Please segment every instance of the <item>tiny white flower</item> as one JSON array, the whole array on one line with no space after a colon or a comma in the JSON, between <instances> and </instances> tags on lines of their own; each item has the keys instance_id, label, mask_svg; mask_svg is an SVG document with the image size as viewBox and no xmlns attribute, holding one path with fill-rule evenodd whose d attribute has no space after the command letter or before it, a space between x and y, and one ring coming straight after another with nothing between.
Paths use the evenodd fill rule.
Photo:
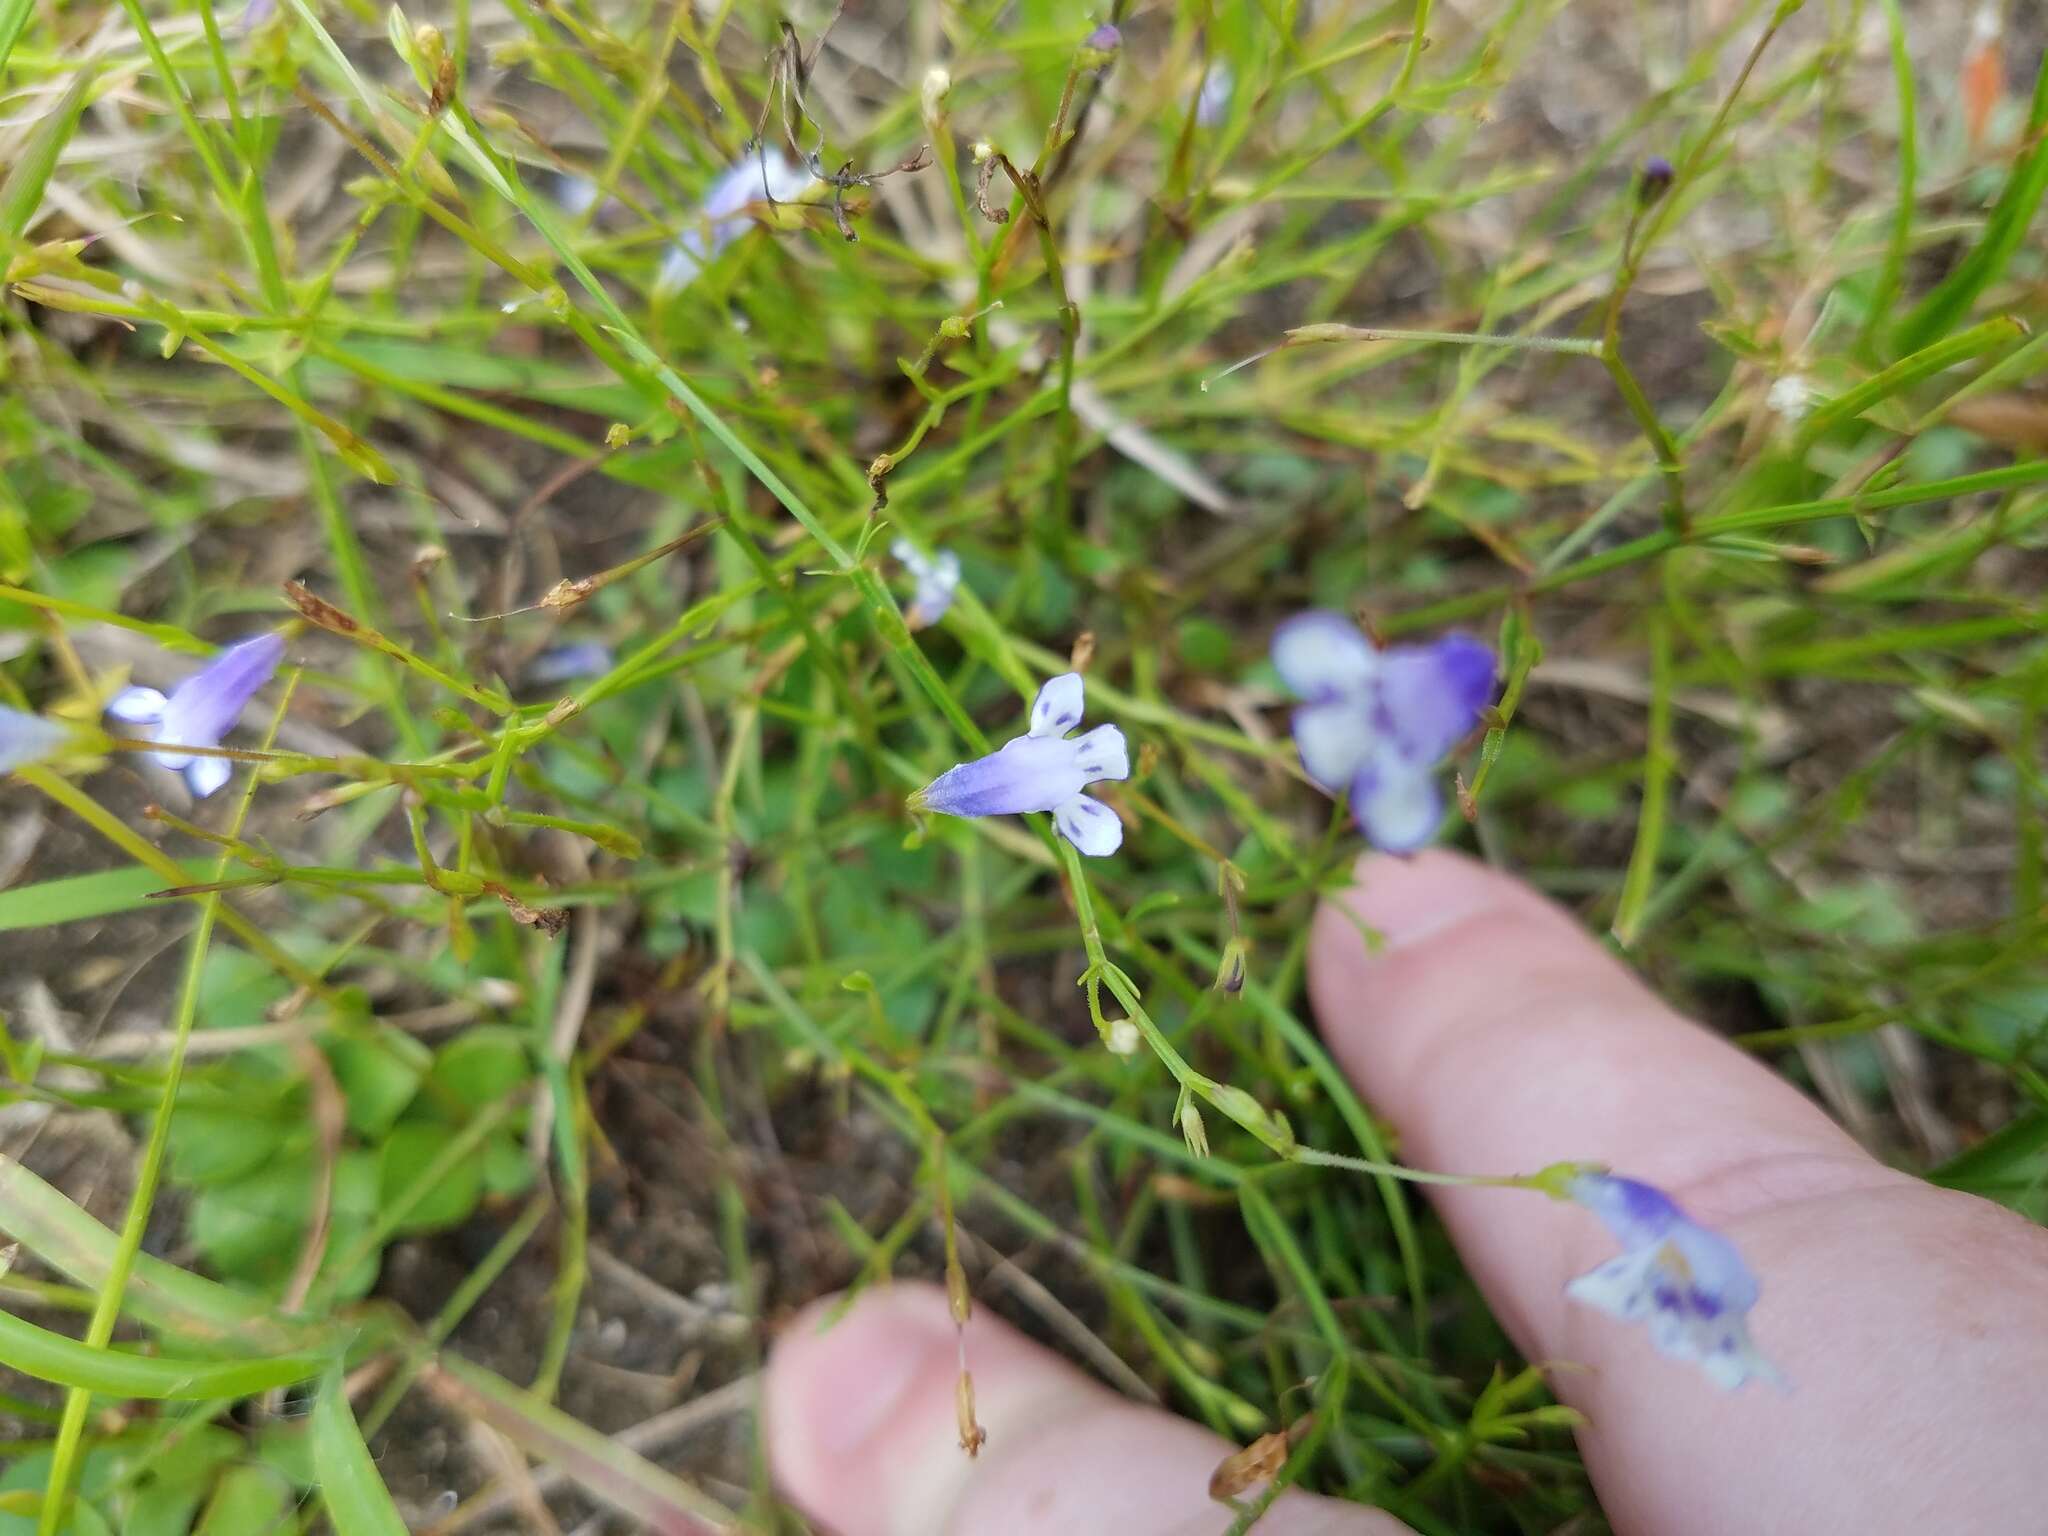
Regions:
<instances>
[{"instance_id":1,"label":"tiny white flower","mask_svg":"<svg viewBox=\"0 0 2048 1536\"><path fill-rule=\"evenodd\" d=\"M1815 398L1811 383L1802 375L1796 372L1784 375L1775 380L1768 391L1766 403L1768 408L1790 424L1795 424L1806 417L1812 409Z\"/></svg>"},{"instance_id":2,"label":"tiny white flower","mask_svg":"<svg viewBox=\"0 0 2048 1536\"><path fill-rule=\"evenodd\" d=\"M1111 1023L1105 1047L1113 1054L1122 1057L1129 1057L1137 1052L1141 1039L1138 1028L1130 1018L1122 1018Z\"/></svg>"}]
</instances>

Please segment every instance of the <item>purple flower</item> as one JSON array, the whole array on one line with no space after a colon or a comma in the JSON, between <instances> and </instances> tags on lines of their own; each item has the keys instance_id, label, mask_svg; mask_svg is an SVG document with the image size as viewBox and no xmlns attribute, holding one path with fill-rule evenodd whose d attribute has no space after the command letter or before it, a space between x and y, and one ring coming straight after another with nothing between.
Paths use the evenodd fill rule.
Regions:
<instances>
[{"instance_id":1,"label":"purple flower","mask_svg":"<svg viewBox=\"0 0 2048 1536\"><path fill-rule=\"evenodd\" d=\"M1212 126L1222 121L1228 112L1234 88L1234 79L1229 65L1221 60L1212 62L1200 86L1195 109L1196 122L1203 126Z\"/></svg>"},{"instance_id":2,"label":"purple flower","mask_svg":"<svg viewBox=\"0 0 2048 1536\"><path fill-rule=\"evenodd\" d=\"M35 715L0 706L0 775L10 774L17 768L49 757L65 743L69 734L63 726Z\"/></svg>"},{"instance_id":3,"label":"purple flower","mask_svg":"<svg viewBox=\"0 0 2048 1536\"><path fill-rule=\"evenodd\" d=\"M1095 53L1112 55L1118 51L1122 44L1121 32L1114 24L1104 23L1093 30L1083 41L1083 48Z\"/></svg>"},{"instance_id":4,"label":"purple flower","mask_svg":"<svg viewBox=\"0 0 2048 1536\"><path fill-rule=\"evenodd\" d=\"M254 694L268 682L282 660L285 647L282 635L271 633L237 643L221 652L203 669L180 682L168 696L148 687L127 687L110 702L107 713L137 727L137 735L171 744L174 749L150 754L162 767L183 772L194 798L205 798L224 786L233 772L231 760L176 751L176 746L218 747Z\"/></svg>"},{"instance_id":5,"label":"purple flower","mask_svg":"<svg viewBox=\"0 0 2048 1536\"><path fill-rule=\"evenodd\" d=\"M1783 1387L1783 1377L1751 1344L1745 1317L1758 1299L1761 1287L1727 1238L1692 1221L1666 1194L1649 1184L1604 1173L1576 1174L1567 1187L1569 1197L1595 1214L1622 1245L1623 1254L1568 1283L1567 1295L1628 1322L1647 1321L1654 1347L1671 1358L1697 1363L1715 1384L1730 1391L1755 1378Z\"/></svg>"},{"instance_id":6,"label":"purple flower","mask_svg":"<svg viewBox=\"0 0 2048 1536\"><path fill-rule=\"evenodd\" d=\"M535 656L526 666L525 677L531 683L549 685L603 674L612 670L613 658L609 649L600 642L586 641L554 647Z\"/></svg>"},{"instance_id":7,"label":"purple flower","mask_svg":"<svg viewBox=\"0 0 2048 1536\"><path fill-rule=\"evenodd\" d=\"M930 557L923 556L907 539L898 538L892 545L892 554L903 566L916 585L911 620L914 625L927 626L938 622L950 607L961 578L961 567L958 555L949 550L939 549Z\"/></svg>"},{"instance_id":8,"label":"purple flower","mask_svg":"<svg viewBox=\"0 0 2048 1536\"><path fill-rule=\"evenodd\" d=\"M1282 680L1305 701L1293 715L1293 730L1305 772L1333 794L1348 789L1358 826L1375 846L1390 852L1412 852L1429 843L1442 817L1442 797L1432 774L1436 765L1475 725L1494 692L1495 662L1490 648L1470 637L1453 633L1427 645L1375 648L1348 619L1328 611L1311 611L1284 622L1273 636L1271 655Z\"/></svg>"},{"instance_id":9,"label":"purple flower","mask_svg":"<svg viewBox=\"0 0 2048 1536\"><path fill-rule=\"evenodd\" d=\"M809 167L791 159L780 148L749 151L712 183L691 227L684 230L666 256L656 277L656 292L674 293L693 281L705 263L744 232L746 207L753 202L782 202L796 199L815 179Z\"/></svg>"},{"instance_id":10,"label":"purple flower","mask_svg":"<svg viewBox=\"0 0 2048 1536\"><path fill-rule=\"evenodd\" d=\"M982 758L953 767L910 798L911 809L964 817L1051 811L1059 832L1084 854L1105 857L1120 848L1123 832L1119 818L1105 805L1081 792L1087 784L1100 780L1125 780L1130 774L1125 737L1116 725L1101 725L1072 740L1066 734L1078 726L1083 714L1084 686L1077 672L1053 677L1041 688L1033 704L1028 732Z\"/></svg>"}]
</instances>

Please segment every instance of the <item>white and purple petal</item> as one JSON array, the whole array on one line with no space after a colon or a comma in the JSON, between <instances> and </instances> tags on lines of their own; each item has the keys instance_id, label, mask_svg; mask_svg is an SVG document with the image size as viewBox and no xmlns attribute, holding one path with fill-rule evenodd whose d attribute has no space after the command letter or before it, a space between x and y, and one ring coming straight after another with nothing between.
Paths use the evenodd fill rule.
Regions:
<instances>
[{"instance_id":1,"label":"white and purple petal","mask_svg":"<svg viewBox=\"0 0 2048 1536\"><path fill-rule=\"evenodd\" d=\"M1386 740L1417 768L1431 768L1479 723L1480 713L1492 700L1496 670L1493 652L1479 640L1454 633L1427 645L1391 648L1380 656L1375 719Z\"/></svg>"},{"instance_id":2,"label":"white and purple petal","mask_svg":"<svg viewBox=\"0 0 2048 1536\"><path fill-rule=\"evenodd\" d=\"M12 773L15 769L49 757L62 747L69 734L63 726L32 714L0 706L0 775Z\"/></svg>"},{"instance_id":3,"label":"white and purple petal","mask_svg":"<svg viewBox=\"0 0 2048 1536\"><path fill-rule=\"evenodd\" d=\"M1303 701L1316 702L1362 693L1378 673L1379 655L1353 622L1338 613L1314 609L1285 621L1276 629L1271 644L1271 659L1284 684Z\"/></svg>"},{"instance_id":4,"label":"white and purple petal","mask_svg":"<svg viewBox=\"0 0 2048 1536\"><path fill-rule=\"evenodd\" d=\"M227 784L233 773L233 761L227 758L194 755L184 764L183 773L191 793L195 799L205 799Z\"/></svg>"},{"instance_id":5,"label":"white and purple petal","mask_svg":"<svg viewBox=\"0 0 2048 1536\"><path fill-rule=\"evenodd\" d=\"M1087 783L1102 780L1127 780L1130 775L1128 747L1121 729L1113 724L1104 724L1090 730L1070 743L1074 753L1076 770L1085 776Z\"/></svg>"},{"instance_id":6,"label":"white and purple petal","mask_svg":"<svg viewBox=\"0 0 2048 1536\"><path fill-rule=\"evenodd\" d=\"M1444 814L1443 797L1429 768L1414 769L1381 748L1362 768L1352 783L1352 810L1358 825L1373 846L1389 853L1411 853L1431 843Z\"/></svg>"},{"instance_id":7,"label":"white and purple petal","mask_svg":"<svg viewBox=\"0 0 2048 1536\"><path fill-rule=\"evenodd\" d=\"M1334 794L1351 784L1369 760L1377 738L1370 713L1360 699L1338 697L1299 707L1292 716L1293 733L1304 769L1310 778Z\"/></svg>"},{"instance_id":8,"label":"white and purple petal","mask_svg":"<svg viewBox=\"0 0 2048 1536\"><path fill-rule=\"evenodd\" d=\"M1103 857L1116 853L1123 840L1122 823L1114 812L1101 802L1085 795L1078 795L1053 810L1056 828L1083 855Z\"/></svg>"},{"instance_id":9,"label":"white and purple petal","mask_svg":"<svg viewBox=\"0 0 2048 1536\"><path fill-rule=\"evenodd\" d=\"M165 695L156 689L140 686L131 686L120 691L107 704L106 713L127 723L141 725L154 725L161 721L168 701Z\"/></svg>"},{"instance_id":10,"label":"white and purple petal","mask_svg":"<svg viewBox=\"0 0 2048 1536\"><path fill-rule=\"evenodd\" d=\"M1569 1188L1571 1198L1594 1213L1624 1247L1623 1254L1568 1282L1569 1296L1625 1321L1646 1323L1654 1346L1668 1357L1698 1364L1715 1384L1731 1390L1754 1378L1783 1386L1783 1378L1751 1343L1745 1318L1760 1296L1760 1286L1733 1244L1722 1235L1693 1221L1662 1191L1638 1181L1598 1173L1578 1175Z\"/></svg>"},{"instance_id":11,"label":"white and purple petal","mask_svg":"<svg viewBox=\"0 0 2048 1536\"><path fill-rule=\"evenodd\" d=\"M217 746L236 723L251 698L270 680L282 660L285 648L282 636L273 632L229 646L204 668L178 683L166 701L157 730L157 738L173 745Z\"/></svg>"},{"instance_id":12,"label":"white and purple petal","mask_svg":"<svg viewBox=\"0 0 2048 1536\"><path fill-rule=\"evenodd\" d=\"M1050 678L1039 690L1032 707L1028 732L1032 738L1061 737L1078 726L1084 714L1084 683L1079 673L1071 672Z\"/></svg>"}]
</instances>

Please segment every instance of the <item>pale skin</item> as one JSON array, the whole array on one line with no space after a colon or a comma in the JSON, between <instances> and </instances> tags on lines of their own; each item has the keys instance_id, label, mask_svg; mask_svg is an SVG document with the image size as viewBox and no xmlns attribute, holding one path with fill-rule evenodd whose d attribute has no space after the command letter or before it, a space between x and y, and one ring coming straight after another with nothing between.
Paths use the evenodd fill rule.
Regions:
<instances>
[{"instance_id":1,"label":"pale skin","mask_svg":"<svg viewBox=\"0 0 2048 1536\"><path fill-rule=\"evenodd\" d=\"M1608 1519L1623 1536L2015 1532L2048 1519L2041 1453L2048 1444L2048 1232L1987 1201L1931 1187L1872 1160L1803 1095L1756 1061L1670 1011L1570 917L1513 880L1449 852L1409 859L1367 858L1342 902L1386 939L1374 954L1345 915L1326 906L1311 938L1310 991L1325 1040L1366 1100L1397 1128L1405 1158L1416 1167L1470 1173L1526 1172L1560 1160L1595 1160L1664 1187L1694 1216L1735 1240L1763 1285L1752 1336L1792 1385L1722 1394L1692 1366L1657 1356L1644 1330L1566 1301L1564 1283L1615 1252L1591 1216L1533 1193L1478 1189L1434 1190L1435 1204L1496 1313L1528 1359L1549 1363L1553 1390L1588 1418L1578 1438ZM956 1335L941 1293L902 1284L867 1295L828 1330L814 1310L785 1330L769 1366L764 1425L771 1465L787 1498L834 1536L1221 1536L1233 1514L1206 1496L1209 1473L1234 1447L1184 1419L1128 1401L981 1311L967 1338L988 1446L972 1464L956 1448ZM1383 1511L1290 1492L1256 1529L1268 1536L1395 1536L1408 1528Z\"/></svg>"}]
</instances>

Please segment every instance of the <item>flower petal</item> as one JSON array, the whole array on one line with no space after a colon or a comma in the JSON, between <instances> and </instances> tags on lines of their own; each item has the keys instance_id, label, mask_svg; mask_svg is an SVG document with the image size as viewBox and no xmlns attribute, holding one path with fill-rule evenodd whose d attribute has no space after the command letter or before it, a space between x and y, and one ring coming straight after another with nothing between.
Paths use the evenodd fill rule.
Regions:
<instances>
[{"instance_id":1,"label":"flower petal","mask_svg":"<svg viewBox=\"0 0 2048 1536\"><path fill-rule=\"evenodd\" d=\"M8 774L17 768L50 756L67 741L68 733L63 726L35 715L0 706L0 775Z\"/></svg>"},{"instance_id":2,"label":"flower petal","mask_svg":"<svg viewBox=\"0 0 2048 1536\"><path fill-rule=\"evenodd\" d=\"M184 767L184 777L195 799L205 799L227 784L232 776L233 764L231 759L208 756L193 756Z\"/></svg>"},{"instance_id":3,"label":"flower petal","mask_svg":"<svg viewBox=\"0 0 2048 1536\"><path fill-rule=\"evenodd\" d=\"M1040 689L1033 704L1028 735L1035 738L1060 737L1077 727L1084 715L1084 683L1079 673L1070 672L1050 678Z\"/></svg>"},{"instance_id":4,"label":"flower petal","mask_svg":"<svg viewBox=\"0 0 2048 1536\"><path fill-rule=\"evenodd\" d=\"M267 683L282 660L285 646L282 636L273 632L235 644L222 651L206 667L182 681L172 692L164 708L158 732L159 739L174 745L216 746L233 727L250 699Z\"/></svg>"},{"instance_id":5,"label":"flower petal","mask_svg":"<svg viewBox=\"0 0 2048 1536\"><path fill-rule=\"evenodd\" d=\"M1416 768L1431 767L1477 724L1480 713L1492 699L1496 668L1493 652L1482 643L1466 635L1451 634L1427 646L1399 647L1382 654L1378 688L1379 723L1388 741Z\"/></svg>"},{"instance_id":6,"label":"flower petal","mask_svg":"<svg viewBox=\"0 0 2048 1536\"><path fill-rule=\"evenodd\" d=\"M166 696L156 689L139 686L131 686L116 694L106 706L106 713L122 721L140 724L154 724L161 720L167 701Z\"/></svg>"},{"instance_id":7,"label":"flower petal","mask_svg":"<svg viewBox=\"0 0 2048 1536\"><path fill-rule=\"evenodd\" d=\"M1314 610L1284 621L1275 631L1270 647L1273 664L1287 687L1303 700L1314 702L1361 691L1377 673L1381 657L1352 621L1332 611Z\"/></svg>"},{"instance_id":8,"label":"flower petal","mask_svg":"<svg viewBox=\"0 0 2048 1536\"><path fill-rule=\"evenodd\" d=\"M1130 771L1127 743L1120 728L1112 724L1105 724L1092 729L1073 741L1076 770L1084 776L1086 782L1129 779Z\"/></svg>"},{"instance_id":9,"label":"flower petal","mask_svg":"<svg viewBox=\"0 0 2048 1536\"><path fill-rule=\"evenodd\" d=\"M1080 795L1054 809L1053 814L1058 831L1084 855L1102 857L1116 853L1123 840L1123 824L1115 813L1103 803L1085 795Z\"/></svg>"},{"instance_id":10,"label":"flower petal","mask_svg":"<svg viewBox=\"0 0 2048 1536\"><path fill-rule=\"evenodd\" d=\"M1624 1248L1634 1248L1665 1239L1675 1225L1686 1220L1682 1211L1660 1189L1636 1180L1604 1173L1581 1173L1572 1180L1568 1190L1572 1200L1596 1215Z\"/></svg>"},{"instance_id":11,"label":"flower petal","mask_svg":"<svg viewBox=\"0 0 2048 1536\"><path fill-rule=\"evenodd\" d=\"M1307 775L1334 794L1353 781L1369 759L1377 738L1369 713L1358 699L1341 697L1296 708L1293 717L1293 734Z\"/></svg>"},{"instance_id":12,"label":"flower petal","mask_svg":"<svg viewBox=\"0 0 2048 1536\"><path fill-rule=\"evenodd\" d=\"M1412 771L1395 762L1382 749L1358 774L1352 785L1352 808L1359 827L1374 846L1389 853L1415 852L1431 843L1443 816L1443 797L1428 770Z\"/></svg>"}]
</instances>

